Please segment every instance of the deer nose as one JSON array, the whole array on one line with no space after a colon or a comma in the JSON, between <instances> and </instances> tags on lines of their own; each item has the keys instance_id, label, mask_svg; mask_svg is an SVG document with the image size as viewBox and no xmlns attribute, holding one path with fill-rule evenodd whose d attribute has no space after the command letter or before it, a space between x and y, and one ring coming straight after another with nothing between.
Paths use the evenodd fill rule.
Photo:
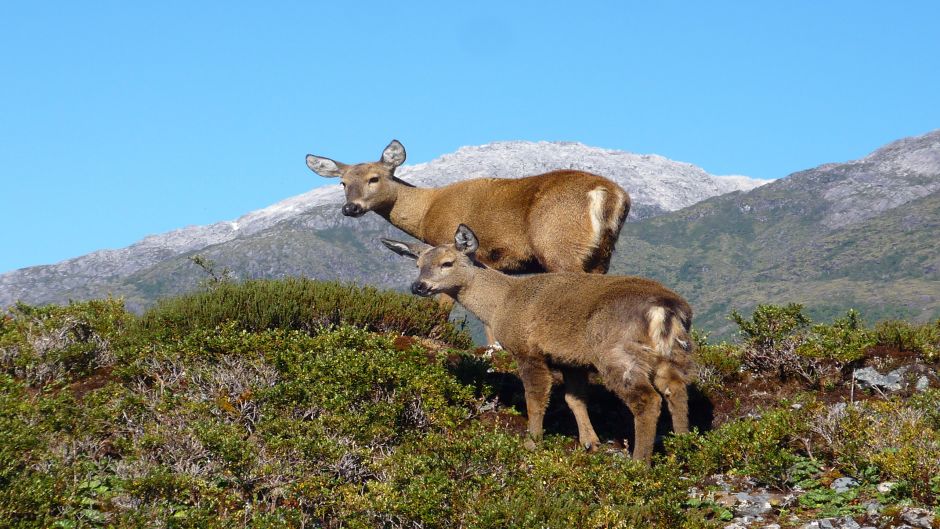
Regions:
<instances>
[{"instance_id":1,"label":"deer nose","mask_svg":"<svg viewBox=\"0 0 940 529\"><path fill-rule=\"evenodd\" d=\"M411 286L411 290L413 294L421 296L430 296L430 287L423 282L415 281Z\"/></svg>"},{"instance_id":2,"label":"deer nose","mask_svg":"<svg viewBox=\"0 0 940 529\"><path fill-rule=\"evenodd\" d=\"M363 208L359 205L355 203L346 203L342 208L343 215L348 216L356 217L362 215L364 212Z\"/></svg>"}]
</instances>

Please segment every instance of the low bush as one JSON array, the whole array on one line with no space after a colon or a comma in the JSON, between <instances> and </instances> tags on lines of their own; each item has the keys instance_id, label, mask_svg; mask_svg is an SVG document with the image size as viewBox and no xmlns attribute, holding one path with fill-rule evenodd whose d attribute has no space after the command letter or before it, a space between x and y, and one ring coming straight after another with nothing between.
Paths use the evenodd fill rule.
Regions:
<instances>
[{"instance_id":1,"label":"low bush","mask_svg":"<svg viewBox=\"0 0 940 529\"><path fill-rule=\"evenodd\" d=\"M39 307L17 304L0 317L0 369L25 380L34 387L52 382L63 382L73 378L87 375L98 368L110 366L113 362L115 340L121 338L125 330L133 322L133 316L125 311L122 300L109 299L74 303L64 306L51 305Z\"/></svg>"},{"instance_id":2,"label":"low bush","mask_svg":"<svg viewBox=\"0 0 940 529\"><path fill-rule=\"evenodd\" d=\"M799 458L800 440L808 426L801 414L789 409L768 410L759 417L748 417L729 422L718 429L704 433L695 433L669 438L666 442L667 452L679 462L694 479L701 479L716 473L727 473L750 476L767 485L779 486L788 480L788 470Z\"/></svg>"},{"instance_id":3,"label":"low bush","mask_svg":"<svg viewBox=\"0 0 940 529\"><path fill-rule=\"evenodd\" d=\"M232 320L243 330L292 329L315 333L332 326L353 325L377 332L390 332L435 338L463 347L471 346L470 336L459 327L448 321L448 312L440 308L433 300L367 287L305 279L290 278L279 280L258 280L239 282L220 281L200 292L162 300L140 318L144 331L161 336L181 336L195 329L209 329Z\"/></svg>"},{"instance_id":4,"label":"low bush","mask_svg":"<svg viewBox=\"0 0 940 529\"><path fill-rule=\"evenodd\" d=\"M857 311L849 310L845 315L829 324L815 324L803 312L803 307L797 303L785 306L759 305L749 319L734 311L730 316L739 326L742 339L738 356L743 369L759 376L775 376L778 380L798 379L814 388L822 382L838 381L846 370L861 360L872 347L881 345L915 353L929 363L940 359L940 324L915 326L904 322L884 322L872 329L866 327Z\"/></svg>"},{"instance_id":5,"label":"low bush","mask_svg":"<svg viewBox=\"0 0 940 529\"><path fill-rule=\"evenodd\" d=\"M519 412L499 402L521 402L521 388L490 385L494 363L512 366L507 352L482 357L466 350L430 351L423 341L401 338L401 332L436 335L443 320L433 304L408 306L414 298L380 293L357 302L341 296L342 285L302 288L278 307L237 317L239 304L262 291L272 297L280 286L219 283L204 293L165 303L137 322L116 300L58 307L17 307L0 321L0 519L0 526L27 527L449 527L723 527L734 513L716 502L716 476L799 493L789 513L834 516L858 513L873 498L887 505L914 504L937 507L940 486L940 390L930 389L906 398L869 395L864 402L832 403L831 396L792 383L783 398L767 371L754 371L753 349L770 353L783 347L797 357L829 366L849 365L871 344L885 345L890 336L904 344L931 344L931 328L891 323L867 330L853 313L828 325L815 325L795 307L765 308L744 323L744 342L712 344L697 335L698 383L716 395L727 393L721 422L713 430L665 437L665 449L648 468L609 446L592 455L575 448L573 435L548 434L538 451L524 450ZM315 309L293 308L308 288L334 302ZM835 493L828 485L839 474L857 478L859 487ZM320 320L317 311L344 311L350 314ZM387 306L372 313L366 303L385 298ZM342 323L356 318L359 326L389 331L379 334ZM894 482L888 493L875 491L881 481ZM749 398L749 408L735 407Z\"/></svg>"},{"instance_id":6,"label":"low bush","mask_svg":"<svg viewBox=\"0 0 940 529\"><path fill-rule=\"evenodd\" d=\"M919 325L897 320L889 320L880 323L874 327L874 334L878 345L895 348L901 351L911 351L922 357L929 362L940 361L940 320L930 324L923 324Z\"/></svg>"}]
</instances>

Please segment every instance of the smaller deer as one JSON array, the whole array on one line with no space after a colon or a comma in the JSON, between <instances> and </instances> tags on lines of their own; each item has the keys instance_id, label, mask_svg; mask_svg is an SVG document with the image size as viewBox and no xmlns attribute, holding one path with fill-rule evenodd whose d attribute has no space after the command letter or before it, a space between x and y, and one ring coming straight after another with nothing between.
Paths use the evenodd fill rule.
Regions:
<instances>
[{"instance_id":1,"label":"smaller deer","mask_svg":"<svg viewBox=\"0 0 940 529\"><path fill-rule=\"evenodd\" d=\"M559 368L564 375L566 401L574 414L579 428L579 442L590 451L600 443L587 414L587 372L595 368L606 386L630 408L635 421L634 459L650 462L662 400L660 393L666 398L676 434L688 432L687 374L691 349L690 330L692 311L685 299L651 279L582 273L548 273L522 277L503 274L478 262L474 256L480 244L470 228L460 223L452 244L438 246L381 239L395 253L416 260L420 275L411 287L412 293L423 296L444 293L453 297L492 328L496 338L515 358L524 387L528 417L529 449L542 438L544 414L552 385L552 368Z\"/></svg>"}]
</instances>

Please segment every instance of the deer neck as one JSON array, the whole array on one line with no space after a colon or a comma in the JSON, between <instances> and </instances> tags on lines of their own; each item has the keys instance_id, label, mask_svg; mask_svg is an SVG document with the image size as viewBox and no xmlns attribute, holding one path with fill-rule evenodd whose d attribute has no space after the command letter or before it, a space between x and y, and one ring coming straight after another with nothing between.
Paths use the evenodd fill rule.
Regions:
<instances>
[{"instance_id":1,"label":"deer neck","mask_svg":"<svg viewBox=\"0 0 940 529\"><path fill-rule=\"evenodd\" d=\"M411 187L396 182L396 198L389 207L375 212L403 231L420 240L425 240L422 233L421 224L429 208L433 196L436 190L432 188L425 188Z\"/></svg>"},{"instance_id":2,"label":"deer neck","mask_svg":"<svg viewBox=\"0 0 940 529\"><path fill-rule=\"evenodd\" d=\"M456 297L457 301L486 324L491 324L499 310L503 308L508 297L509 290L517 279L489 268L473 268L469 281L458 292Z\"/></svg>"}]
</instances>

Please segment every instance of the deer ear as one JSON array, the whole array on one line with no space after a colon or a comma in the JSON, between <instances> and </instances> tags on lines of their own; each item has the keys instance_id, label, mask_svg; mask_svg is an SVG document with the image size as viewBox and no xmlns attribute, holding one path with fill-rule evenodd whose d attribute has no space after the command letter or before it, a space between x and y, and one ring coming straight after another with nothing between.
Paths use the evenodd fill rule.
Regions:
<instances>
[{"instance_id":1,"label":"deer ear","mask_svg":"<svg viewBox=\"0 0 940 529\"><path fill-rule=\"evenodd\" d=\"M460 224L457 229L455 235L455 246L457 250L465 254L472 254L476 252L479 246L478 239L470 228L464 224Z\"/></svg>"},{"instance_id":2,"label":"deer ear","mask_svg":"<svg viewBox=\"0 0 940 529\"><path fill-rule=\"evenodd\" d=\"M383 238L379 240L388 248L399 255L408 258L416 260L423 252L431 247L422 243L407 243Z\"/></svg>"},{"instance_id":3,"label":"deer ear","mask_svg":"<svg viewBox=\"0 0 940 529\"><path fill-rule=\"evenodd\" d=\"M321 176L326 177L338 177L342 175L342 172L346 165L327 158L308 154L306 157L306 163L309 169Z\"/></svg>"},{"instance_id":4,"label":"deer ear","mask_svg":"<svg viewBox=\"0 0 940 529\"><path fill-rule=\"evenodd\" d=\"M404 146L397 140L393 139L383 152L380 161L393 167L397 167L404 163L406 156L406 152Z\"/></svg>"}]
</instances>

